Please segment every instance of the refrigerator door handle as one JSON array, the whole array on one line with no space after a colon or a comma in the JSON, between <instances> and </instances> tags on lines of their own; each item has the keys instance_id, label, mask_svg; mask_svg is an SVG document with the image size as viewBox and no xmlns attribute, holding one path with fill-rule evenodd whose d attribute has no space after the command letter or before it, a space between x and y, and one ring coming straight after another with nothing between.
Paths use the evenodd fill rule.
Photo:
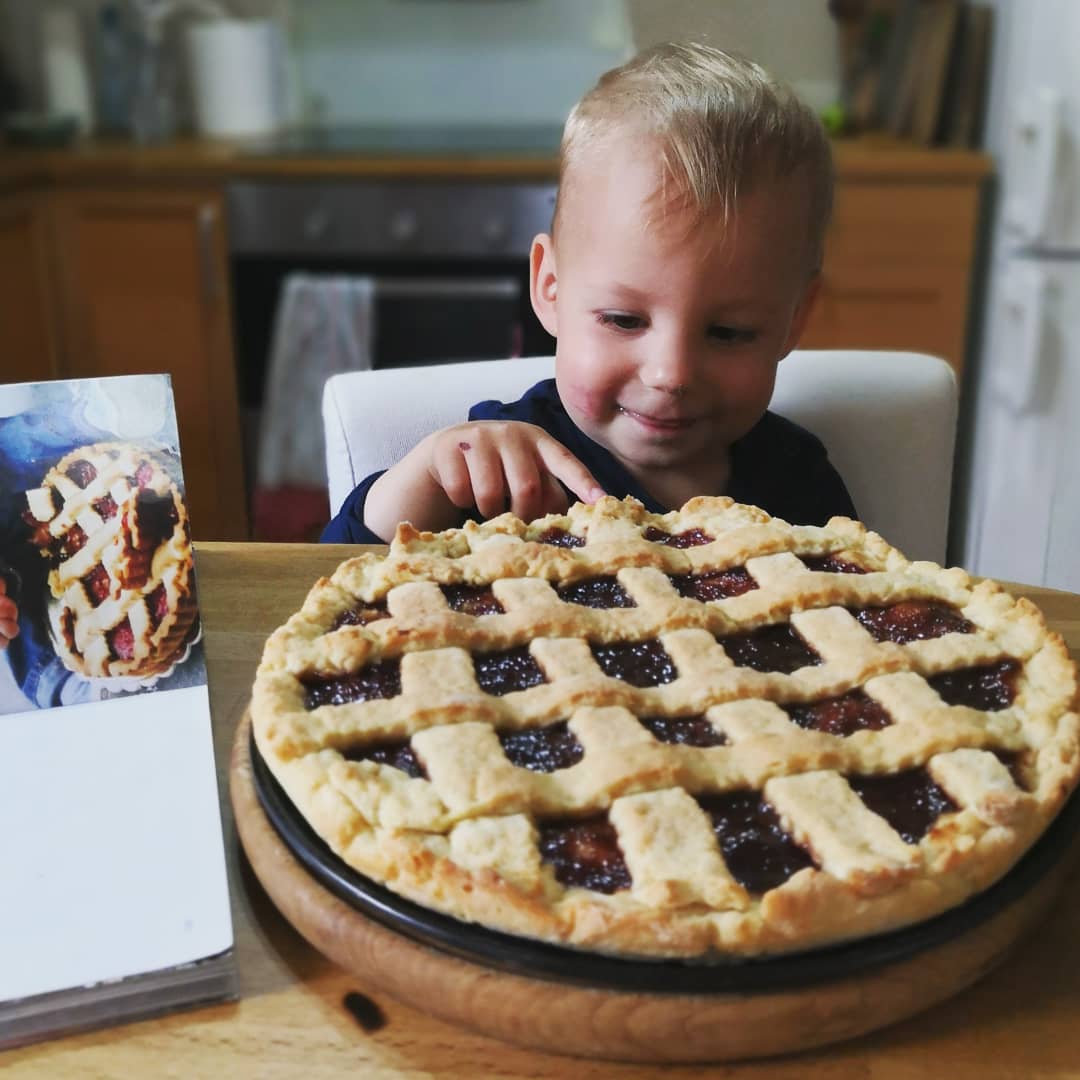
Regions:
<instances>
[{"instance_id":1,"label":"refrigerator door handle","mask_svg":"<svg viewBox=\"0 0 1080 1080\"><path fill-rule=\"evenodd\" d=\"M1003 289L1003 318L1015 328L1017 346L1012 363L999 363L995 370L993 380L995 394L1014 414L1032 410L1037 401L1043 366L1042 361L1048 312L1048 297L1052 283L1046 271L1032 266L1012 269L1013 278Z\"/></svg>"},{"instance_id":2,"label":"refrigerator door handle","mask_svg":"<svg viewBox=\"0 0 1080 1080\"><path fill-rule=\"evenodd\" d=\"M1055 179L1058 174L1064 130L1064 102L1061 94L1047 87L1041 87L1020 107L1019 116L1014 128L1014 152L1017 160L1028 162L1027 178L1020 191L1014 189L1005 204L1005 226L1024 243L1037 243L1053 241L1049 235L1052 206L1055 194Z\"/></svg>"}]
</instances>

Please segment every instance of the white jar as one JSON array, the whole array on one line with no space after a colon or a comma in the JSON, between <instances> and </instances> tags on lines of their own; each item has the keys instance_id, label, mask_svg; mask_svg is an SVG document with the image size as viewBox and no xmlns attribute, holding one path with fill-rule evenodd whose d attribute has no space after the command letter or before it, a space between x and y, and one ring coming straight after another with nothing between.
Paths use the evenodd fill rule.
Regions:
<instances>
[{"instance_id":1,"label":"white jar","mask_svg":"<svg viewBox=\"0 0 1080 1080\"><path fill-rule=\"evenodd\" d=\"M92 94L78 13L68 8L53 7L43 11L40 24L46 109L51 113L75 116L81 134L88 134L93 129L94 117Z\"/></svg>"},{"instance_id":2,"label":"white jar","mask_svg":"<svg viewBox=\"0 0 1080 1080\"><path fill-rule=\"evenodd\" d=\"M210 137L241 137L267 135L277 130L281 123L283 82L281 38L276 23L268 19L218 19L193 23L187 31L196 131Z\"/></svg>"}]
</instances>

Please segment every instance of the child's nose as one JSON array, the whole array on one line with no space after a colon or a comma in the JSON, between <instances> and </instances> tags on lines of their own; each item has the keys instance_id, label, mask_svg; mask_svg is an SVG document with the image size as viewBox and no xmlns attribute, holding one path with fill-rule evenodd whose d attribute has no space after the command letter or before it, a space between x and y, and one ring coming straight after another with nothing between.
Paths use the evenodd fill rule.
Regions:
<instances>
[{"instance_id":1,"label":"child's nose","mask_svg":"<svg viewBox=\"0 0 1080 1080\"><path fill-rule=\"evenodd\" d=\"M696 362L693 345L683 340L671 340L661 345L657 345L650 349L648 357L642 365L640 371L641 381L650 388L669 393L684 393L692 383Z\"/></svg>"}]
</instances>

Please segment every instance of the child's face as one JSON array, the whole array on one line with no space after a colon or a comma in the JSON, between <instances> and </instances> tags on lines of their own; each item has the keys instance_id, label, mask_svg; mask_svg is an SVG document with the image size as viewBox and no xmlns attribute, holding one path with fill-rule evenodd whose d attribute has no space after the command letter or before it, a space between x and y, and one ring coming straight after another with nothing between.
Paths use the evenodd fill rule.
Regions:
<instances>
[{"instance_id":1,"label":"child's face","mask_svg":"<svg viewBox=\"0 0 1080 1080\"><path fill-rule=\"evenodd\" d=\"M680 470L705 484L726 473L728 446L755 425L771 399L777 363L797 342L817 284L807 265L807 193L797 180L765 183L741 197L726 225L719 214L698 224L685 208L663 204L658 194L659 174L650 157L621 144L597 161L582 165L560 214L557 253L550 237L537 237L532 253L533 303L543 324L557 339L556 377L560 396L574 423L641 477L655 470Z\"/></svg>"}]
</instances>

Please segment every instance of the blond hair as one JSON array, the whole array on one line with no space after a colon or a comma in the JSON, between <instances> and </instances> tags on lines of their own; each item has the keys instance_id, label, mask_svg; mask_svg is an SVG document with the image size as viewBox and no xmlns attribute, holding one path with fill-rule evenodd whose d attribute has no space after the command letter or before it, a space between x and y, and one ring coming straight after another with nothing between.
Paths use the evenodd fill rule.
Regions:
<instances>
[{"instance_id":1,"label":"blond hair","mask_svg":"<svg viewBox=\"0 0 1080 1080\"><path fill-rule=\"evenodd\" d=\"M698 43L666 43L646 49L621 66L606 72L570 113L564 129L560 151L560 176L553 231L558 228L559 210L574 169L588 151L619 135L652 136L660 145L662 176L672 181L690 206L702 216L718 210L727 218L740 195L759 182L784 178L800 171L805 177L809 199L808 233L813 267L819 269L833 197L833 169L830 145L819 118L792 90L751 60Z\"/></svg>"}]
</instances>

